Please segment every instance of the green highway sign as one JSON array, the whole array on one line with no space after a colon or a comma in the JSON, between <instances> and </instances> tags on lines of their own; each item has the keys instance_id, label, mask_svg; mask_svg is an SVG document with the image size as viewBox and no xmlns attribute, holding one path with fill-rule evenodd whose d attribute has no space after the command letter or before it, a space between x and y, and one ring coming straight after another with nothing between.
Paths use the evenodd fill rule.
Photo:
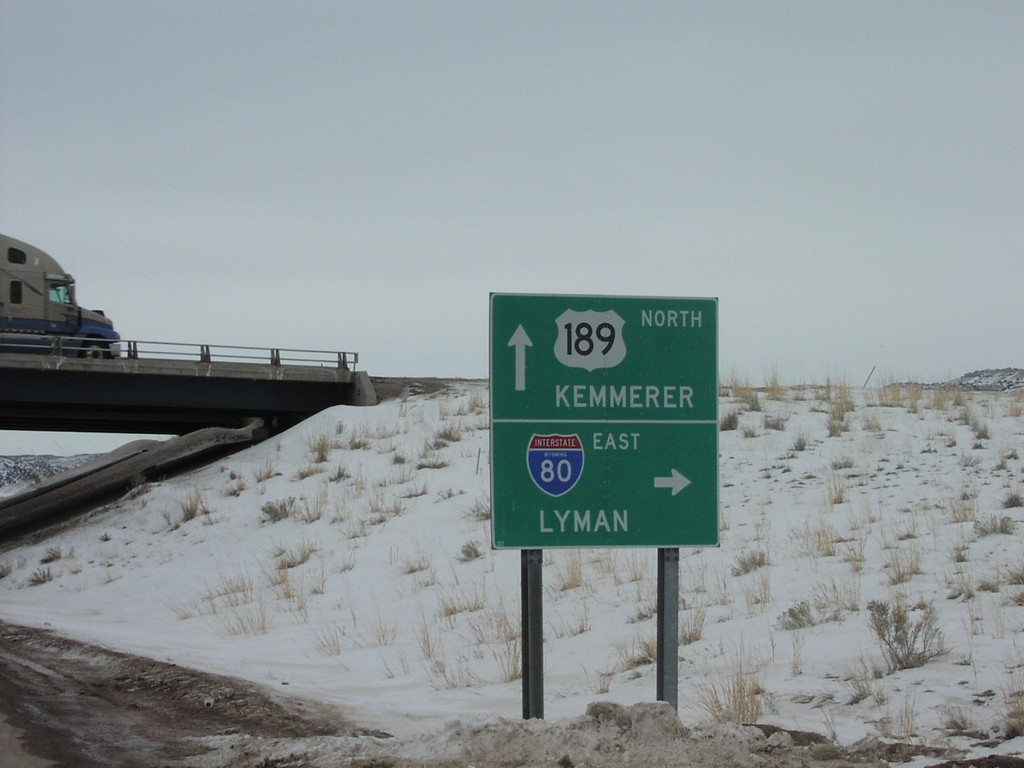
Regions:
<instances>
[{"instance_id":1,"label":"green highway sign","mask_svg":"<svg viewBox=\"0 0 1024 768\"><path fill-rule=\"evenodd\" d=\"M717 299L515 294L492 294L490 310L491 457L492 544L495 548L537 549L641 546L658 547L709 546L718 544Z\"/></svg>"}]
</instances>

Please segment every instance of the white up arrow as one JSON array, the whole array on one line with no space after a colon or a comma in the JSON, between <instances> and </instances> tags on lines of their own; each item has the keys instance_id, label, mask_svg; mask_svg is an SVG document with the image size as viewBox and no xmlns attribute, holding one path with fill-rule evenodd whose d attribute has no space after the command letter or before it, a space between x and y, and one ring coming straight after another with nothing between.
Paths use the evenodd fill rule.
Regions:
<instances>
[{"instance_id":1,"label":"white up arrow","mask_svg":"<svg viewBox=\"0 0 1024 768\"><path fill-rule=\"evenodd\" d=\"M654 488L668 488L672 489L672 495L675 496L692 482L676 470L672 468L670 477L654 477Z\"/></svg>"},{"instance_id":2,"label":"white up arrow","mask_svg":"<svg viewBox=\"0 0 1024 768\"><path fill-rule=\"evenodd\" d=\"M515 348L515 391L524 391L526 388L526 357L525 353L526 347L532 346L532 342L522 325L520 323L507 345Z\"/></svg>"}]
</instances>

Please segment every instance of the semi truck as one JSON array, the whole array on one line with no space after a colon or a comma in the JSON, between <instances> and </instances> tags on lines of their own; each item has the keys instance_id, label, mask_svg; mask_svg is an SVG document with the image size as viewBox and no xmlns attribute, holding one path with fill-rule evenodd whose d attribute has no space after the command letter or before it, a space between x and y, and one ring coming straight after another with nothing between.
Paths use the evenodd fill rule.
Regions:
<instances>
[{"instance_id":1,"label":"semi truck","mask_svg":"<svg viewBox=\"0 0 1024 768\"><path fill-rule=\"evenodd\" d=\"M120 357L120 337L103 311L83 309L76 301L74 279L47 253L22 241L0 234L0 353L37 353L94 358Z\"/></svg>"}]
</instances>

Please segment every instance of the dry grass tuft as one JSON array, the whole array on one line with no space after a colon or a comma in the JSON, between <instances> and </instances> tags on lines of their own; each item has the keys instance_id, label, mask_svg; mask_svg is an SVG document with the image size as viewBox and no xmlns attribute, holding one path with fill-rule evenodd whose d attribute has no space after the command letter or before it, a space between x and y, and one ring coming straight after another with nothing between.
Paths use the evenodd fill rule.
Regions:
<instances>
[{"instance_id":1,"label":"dry grass tuft","mask_svg":"<svg viewBox=\"0 0 1024 768\"><path fill-rule=\"evenodd\" d=\"M869 626L881 649L891 672L919 667L947 652L942 633L938 626L938 613L933 604L919 606L920 613L916 620L911 618L910 612L905 603L898 601L894 604L881 601L872 601L868 603Z\"/></svg>"},{"instance_id":2,"label":"dry grass tuft","mask_svg":"<svg viewBox=\"0 0 1024 768\"><path fill-rule=\"evenodd\" d=\"M312 456L312 461L316 464L323 464L329 460L331 451L333 447L332 437L327 432L317 432L307 436L307 446L309 451Z\"/></svg>"},{"instance_id":3,"label":"dry grass tuft","mask_svg":"<svg viewBox=\"0 0 1024 768\"><path fill-rule=\"evenodd\" d=\"M990 515L985 518L980 520L976 520L973 527L976 536L980 538L986 536L999 534L1004 535L1011 535L1015 532L1016 526L1016 522L1010 516L1002 516Z\"/></svg>"},{"instance_id":4,"label":"dry grass tuft","mask_svg":"<svg viewBox=\"0 0 1024 768\"><path fill-rule=\"evenodd\" d=\"M261 506L262 520L268 523L276 523L288 518L293 512L296 502L294 496L289 498L266 502Z\"/></svg>"},{"instance_id":5,"label":"dry grass tuft","mask_svg":"<svg viewBox=\"0 0 1024 768\"><path fill-rule=\"evenodd\" d=\"M37 568L29 578L27 582L29 586L38 586L47 583L53 579L53 574L49 568Z\"/></svg>"},{"instance_id":6,"label":"dry grass tuft","mask_svg":"<svg viewBox=\"0 0 1024 768\"><path fill-rule=\"evenodd\" d=\"M977 514L977 505L975 499L965 491L958 497L951 500L949 504L950 522L955 523L975 522Z\"/></svg>"},{"instance_id":7,"label":"dry grass tuft","mask_svg":"<svg viewBox=\"0 0 1024 768\"><path fill-rule=\"evenodd\" d=\"M266 635L272 627L272 617L264 601L260 600L256 603L235 609L223 617L222 624L226 634L239 636Z\"/></svg>"},{"instance_id":8,"label":"dry grass tuft","mask_svg":"<svg viewBox=\"0 0 1024 768\"><path fill-rule=\"evenodd\" d=\"M187 522L201 516L206 516L211 514L211 510L207 505L202 493L198 487L192 486L186 494L185 499L180 502L180 506L182 513L182 523Z\"/></svg>"},{"instance_id":9,"label":"dry grass tuft","mask_svg":"<svg viewBox=\"0 0 1024 768\"><path fill-rule=\"evenodd\" d=\"M265 482L275 476L277 473L273 464L268 458L263 464L254 471L254 479L257 484Z\"/></svg>"},{"instance_id":10,"label":"dry grass tuft","mask_svg":"<svg viewBox=\"0 0 1024 768\"><path fill-rule=\"evenodd\" d=\"M1011 491L1007 493L1002 502L1002 507L1006 509L1024 507L1024 495L1019 491Z\"/></svg>"},{"instance_id":11,"label":"dry grass tuft","mask_svg":"<svg viewBox=\"0 0 1024 768\"><path fill-rule=\"evenodd\" d=\"M1018 666L1010 672L1009 681L1003 692L1004 708L1003 720L1005 729L1005 738L1012 739L1024 735L1024 670Z\"/></svg>"},{"instance_id":12,"label":"dry grass tuft","mask_svg":"<svg viewBox=\"0 0 1024 768\"><path fill-rule=\"evenodd\" d=\"M737 429L739 425L739 419L740 413L739 409L732 409L724 413L720 418L719 427L720 431L733 431Z\"/></svg>"},{"instance_id":13,"label":"dry grass tuft","mask_svg":"<svg viewBox=\"0 0 1024 768\"><path fill-rule=\"evenodd\" d=\"M616 648L618 663L616 668L620 671L628 671L655 663L657 659L657 643L655 638L649 637L637 637L629 643L619 643Z\"/></svg>"},{"instance_id":14,"label":"dry grass tuft","mask_svg":"<svg viewBox=\"0 0 1024 768\"><path fill-rule=\"evenodd\" d=\"M714 722L732 722L748 724L755 723L760 719L765 691L758 675L746 672L741 666L730 676L717 683L713 681L702 682L697 688L697 703Z\"/></svg>"},{"instance_id":15,"label":"dry grass tuft","mask_svg":"<svg viewBox=\"0 0 1024 768\"><path fill-rule=\"evenodd\" d=\"M465 542L460 549L457 558L460 562L469 562L483 557L483 551L477 542L471 540Z\"/></svg>"},{"instance_id":16,"label":"dry grass tuft","mask_svg":"<svg viewBox=\"0 0 1024 768\"><path fill-rule=\"evenodd\" d=\"M887 574L891 585L895 586L909 582L916 575L922 573L921 565L923 556L920 548L916 546L902 548L893 548L888 551L886 562L883 567Z\"/></svg>"},{"instance_id":17,"label":"dry grass tuft","mask_svg":"<svg viewBox=\"0 0 1024 768\"><path fill-rule=\"evenodd\" d=\"M732 576L741 576L749 573L759 568L767 566L769 562L767 553L761 549L756 550L749 550L738 555L734 564L731 569Z\"/></svg>"},{"instance_id":18,"label":"dry grass tuft","mask_svg":"<svg viewBox=\"0 0 1024 768\"><path fill-rule=\"evenodd\" d=\"M582 556L577 552L573 551L563 559L556 570L553 580L553 589L560 592L578 589L584 585Z\"/></svg>"}]
</instances>

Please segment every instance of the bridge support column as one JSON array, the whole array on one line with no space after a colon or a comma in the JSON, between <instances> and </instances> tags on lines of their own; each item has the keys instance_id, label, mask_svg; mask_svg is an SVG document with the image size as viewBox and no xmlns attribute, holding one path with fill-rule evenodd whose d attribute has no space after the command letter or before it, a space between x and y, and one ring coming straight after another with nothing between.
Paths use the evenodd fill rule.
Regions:
<instances>
[{"instance_id":1,"label":"bridge support column","mask_svg":"<svg viewBox=\"0 0 1024 768\"><path fill-rule=\"evenodd\" d=\"M372 406L377 404L377 398L368 373L364 371L358 371L353 373L352 382L352 400L347 404L358 406Z\"/></svg>"}]
</instances>

